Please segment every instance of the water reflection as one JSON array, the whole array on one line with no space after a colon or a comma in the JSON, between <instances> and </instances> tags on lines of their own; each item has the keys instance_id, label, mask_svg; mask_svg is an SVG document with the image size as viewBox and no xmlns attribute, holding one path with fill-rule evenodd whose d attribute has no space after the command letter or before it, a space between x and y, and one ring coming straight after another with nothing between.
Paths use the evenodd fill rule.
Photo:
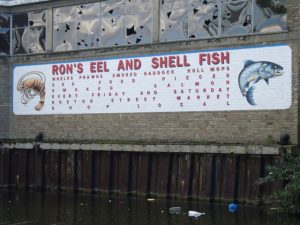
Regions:
<instances>
[{"instance_id":1,"label":"water reflection","mask_svg":"<svg viewBox=\"0 0 300 225\"><path fill-rule=\"evenodd\" d=\"M191 224L214 225L294 225L299 224L296 219L290 218L284 218L280 216L271 216L266 214L264 210L260 210L255 206L251 205L245 206L240 206L239 210L235 213L228 212L227 208L227 204L210 204L206 202L171 200L157 199L151 202L144 198L135 198L117 197L81 195L48 193L44 194L37 192L17 192L0 191L0 224L16 224L47 225L70 224L93 225L98 224L103 225L174 225ZM187 215L188 210L194 210L207 213L197 219L189 218ZM181 206L181 214L178 215L169 213L168 209L175 206Z\"/></svg>"}]
</instances>

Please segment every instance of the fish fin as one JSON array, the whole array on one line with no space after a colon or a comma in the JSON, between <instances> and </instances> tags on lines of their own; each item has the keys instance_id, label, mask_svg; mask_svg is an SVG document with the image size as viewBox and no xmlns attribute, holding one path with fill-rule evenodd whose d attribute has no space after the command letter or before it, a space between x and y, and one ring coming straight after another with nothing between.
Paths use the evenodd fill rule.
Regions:
<instances>
[{"instance_id":1,"label":"fish fin","mask_svg":"<svg viewBox=\"0 0 300 225\"><path fill-rule=\"evenodd\" d=\"M253 86L251 87L250 87L246 94L246 98L249 104L255 106L256 104L253 97L253 93L255 89L255 87Z\"/></svg>"},{"instance_id":2,"label":"fish fin","mask_svg":"<svg viewBox=\"0 0 300 225\"><path fill-rule=\"evenodd\" d=\"M256 62L249 60L247 60L246 62L245 60L244 67L246 67Z\"/></svg>"},{"instance_id":3,"label":"fish fin","mask_svg":"<svg viewBox=\"0 0 300 225\"><path fill-rule=\"evenodd\" d=\"M268 79L264 79L267 84L269 85L269 79L267 78Z\"/></svg>"}]
</instances>

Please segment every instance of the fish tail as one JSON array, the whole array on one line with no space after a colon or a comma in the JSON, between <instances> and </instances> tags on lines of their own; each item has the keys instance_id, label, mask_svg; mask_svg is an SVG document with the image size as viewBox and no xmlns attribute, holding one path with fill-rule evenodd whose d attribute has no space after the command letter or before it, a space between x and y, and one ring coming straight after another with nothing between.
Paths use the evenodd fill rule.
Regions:
<instances>
[{"instance_id":1,"label":"fish tail","mask_svg":"<svg viewBox=\"0 0 300 225\"><path fill-rule=\"evenodd\" d=\"M255 106L256 104L253 97L254 90L257 89L253 86L251 87L250 87L246 94L246 98L249 104Z\"/></svg>"}]
</instances>

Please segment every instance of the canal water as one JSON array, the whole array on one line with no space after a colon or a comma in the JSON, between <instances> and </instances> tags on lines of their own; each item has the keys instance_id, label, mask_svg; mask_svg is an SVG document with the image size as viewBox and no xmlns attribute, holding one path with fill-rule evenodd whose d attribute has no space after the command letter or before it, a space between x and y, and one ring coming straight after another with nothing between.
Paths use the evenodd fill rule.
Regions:
<instances>
[{"instance_id":1,"label":"canal water","mask_svg":"<svg viewBox=\"0 0 300 225\"><path fill-rule=\"evenodd\" d=\"M46 194L45 193L29 191L20 191L16 192L0 190L0 225L22 225L26 224L33 225L123 225L192 225L196 224L207 225L295 225L300 223L296 218L291 218L276 214L270 215L266 209L262 209L253 205L239 205L238 211L232 213L228 211L227 203L211 203L200 201L191 201L141 198L113 197L95 195L79 194L59 194L51 192ZM206 214L197 218L189 217L187 212L191 210ZM170 207L181 207L180 214L172 214L168 211Z\"/></svg>"}]
</instances>

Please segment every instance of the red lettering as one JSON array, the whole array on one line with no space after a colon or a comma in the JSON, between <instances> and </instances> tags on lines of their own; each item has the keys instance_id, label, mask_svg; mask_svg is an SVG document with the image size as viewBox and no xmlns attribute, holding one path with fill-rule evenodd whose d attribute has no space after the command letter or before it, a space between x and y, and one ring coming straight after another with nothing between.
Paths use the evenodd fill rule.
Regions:
<instances>
[{"instance_id":1,"label":"red lettering","mask_svg":"<svg viewBox=\"0 0 300 225\"><path fill-rule=\"evenodd\" d=\"M158 58L157 57L153 57L152 59L152 63L151 67L154 69L157 69L159 67Z\"/></svg>"},{"instance_id":2,"label":"red lettering","mask_svg":"<svg viewBox=\"0 0 300 225\"><path fill-rule=\"evenodd\" d=\"M77 66L77 73L81 74L83 71L83 64L82 63L78 63Z\"/></svg>"},{"instance_id":3,"label":"red lettering","mask_svg":"<svg viewBox=\"0 0 300 225\"><path fill-rule=\"evenodd\" d=\"M58 66L56 65L52 65L52 75L58 75Z\"/></svg>"}]
</instances>

